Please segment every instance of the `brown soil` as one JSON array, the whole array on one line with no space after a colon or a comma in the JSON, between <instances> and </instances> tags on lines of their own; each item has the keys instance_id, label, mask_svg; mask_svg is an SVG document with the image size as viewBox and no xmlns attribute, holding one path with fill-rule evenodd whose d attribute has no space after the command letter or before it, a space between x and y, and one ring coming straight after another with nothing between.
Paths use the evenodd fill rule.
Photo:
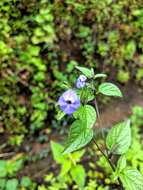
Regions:
<instances>
[{"instance_id":1,"label":"brown soil","mask_svg":"<svg viewBox=\"0 0 143 190\"><path fill-rule=\"evenodd\" d=\"M143 91L136 86L136 85L129 84L129 85L124 87L122 91L123 91L123 98L119 99L117 99L111 100L111 101L104 109L100 111L100 115L102 123L102 127L104 128L108 128L112 127L112 125L125 119L132 113L132 107L136 105L143 106ZM98 127L98 123L99 124L97 121L96 127Z\"/></svg>"}]
</instances>

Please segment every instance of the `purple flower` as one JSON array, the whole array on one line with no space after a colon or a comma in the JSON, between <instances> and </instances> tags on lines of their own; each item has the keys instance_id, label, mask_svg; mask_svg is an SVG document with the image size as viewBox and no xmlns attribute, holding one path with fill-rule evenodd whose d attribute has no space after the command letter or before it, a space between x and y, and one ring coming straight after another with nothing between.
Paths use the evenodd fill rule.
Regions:
<instances>
[{"instance_id":1,"label":"purple flower","mask_svg":"<svg viewBox=\"0 0 143 190\"><path fill-rule=\"evenodd\" d=\"M87 78L85 75L80 75L77 80L76 85L77 88L83 88L85 86Z\"/></svg>"},{"instance_id":2,"label":"purple flower","mask_svg":"<svg viewBox=\"0 0 143 190\"><path fill-rule=\"evenodd\" d=\"M77 95L75 91L71 89L68 90L61 95L58 101L59 105L60 105L60 109L65 113L69 115L76 111L79 107L80 105L80 100Z\"/></svg>"}]
</instances>

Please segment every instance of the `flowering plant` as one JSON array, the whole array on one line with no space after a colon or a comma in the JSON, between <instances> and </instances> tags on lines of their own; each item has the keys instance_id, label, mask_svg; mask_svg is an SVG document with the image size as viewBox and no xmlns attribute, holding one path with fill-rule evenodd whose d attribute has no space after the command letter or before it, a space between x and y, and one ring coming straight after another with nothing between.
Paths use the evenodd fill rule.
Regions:
<instances>
[{"instance_id":1,"label":"flowering plant","mask_svg":"<svg viewBox=\"0 0 143 190\"><path fill-rule=\"evenodd\" d=\"M98 78L104 78L107 76L104 74L95 74L93 69L89 69L84 67L76 67L77 70L81 72L81 73L77 80L74 88L69 89L62 94L59 99L58 103L62 112L59 113L61 119L65 114L70 115L74 118L74 122L71 125L68 138L64 149L63 154L69 154L86 146L91 142L93 142L106 159L110 165L113 171L113 175L116 181L117 180L119 185L119 189L134 190L143 190L143 178L138 170L127 166L125 154L128 150L131 144L131 133L130 120L127 120L116 125L110 129L106 137L103 131L99 112L96 97L99 95L112 96L122 98L122 93L118 87L114 84L109 82L105 82L101 83L97 88L95 84ZM104 141L104 150L102 150L96 140L96 131L94 130L94 126L97 120L98 119ZM118 160L114 162L115 155Z\"/></svg>"}]
</instances>

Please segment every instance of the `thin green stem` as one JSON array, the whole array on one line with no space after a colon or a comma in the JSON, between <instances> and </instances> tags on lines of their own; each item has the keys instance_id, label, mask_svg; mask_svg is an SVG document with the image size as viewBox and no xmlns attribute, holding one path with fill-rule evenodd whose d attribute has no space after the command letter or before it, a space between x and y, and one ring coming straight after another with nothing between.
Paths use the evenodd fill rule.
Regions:
<instances>
[{"instance_id":1,"label":"thin green stem","mask_svg":"<svg viewBox=\"0 0 143 190\"><path fill-rule=\"evenodd\" d=\"M114 173L116 170L113 164L106 154L104 153L94 138L93 137L93 141L96 146L98 149L102 154L109 164L113 171ZM124 190L122 183L119 177L118 176L118 181L120 185L121 189L122 190Z\"/></svg>"},{"instance_id":2,"label":"thin green stem","mask_svg":"<svg viewBox=\"0 0 143 190\"><path fill-rule=\"evenodd\" d=\"M98 149L102 154L108 162L110 165L113 171L115 172L115 168L111 161L106 154L105 154L97 143L95 139L93 137L93 141L96 146Z\"/></svg>"},{"instance_id":3,"label":"thin green stem","mask_svg":"<svg viewBox=\"0 0 143 190\"><path fill-rule=\"evenodd\" d=\"M116 170L116 169L110 158L112 156L108 154L108 151L106 147L106 139L102 126L102 121L101 120L99 111L98 106L96 99L95 100L94 102L96 110L98 119L99 119L99 126L101 129L102 135L104 142L106 154L102 150L94 138L93 139L94 144L96 145L98 149L102 154L105 158L111 167L114 173ZM119 177L118 180L118 181L120 185L121 189L122 190L124 190L122 183Z\"/></svg>"},{"instance_id":4,"label":"thin green stem","mask_svg":"<svg viewBox=\"0 0 143 190\"><path fill-rule=\"evenodd\" d=\"M97 115L99 122L99 126L101 130L103 141L104 139L104 143L107 156L108 154L108 152L106 148L106 142L105 138L106 140L105 136L102 126L102 121L101 120L99 111L98 106L96 99L96 97L94 101L94 102L97 114Z\"/></svg>"}]
</instances>

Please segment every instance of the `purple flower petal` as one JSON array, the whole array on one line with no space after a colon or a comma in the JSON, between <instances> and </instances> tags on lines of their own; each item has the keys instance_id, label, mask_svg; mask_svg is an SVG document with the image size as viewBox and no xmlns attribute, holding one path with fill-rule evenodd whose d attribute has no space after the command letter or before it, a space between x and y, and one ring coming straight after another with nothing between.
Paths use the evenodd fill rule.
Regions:
<instances>
[{"instance_id":1,"label":"purple flower petal","mask_svg":"<svg viewBox=\"0 0 143 190\"><path fill-rule=\"evenodd\" d=\"M64 108L64 112L69 115L75 112L76 110L76 108L74 108L68 105L66 108L65 110Z\"/></svg>"},{"instance_id":2,"label":"purple flower petal","mask_svg":"<svg viewBox=\"0 0 143 190\"><path fill-rule=\"evenodd\" d=\"M75 91L71 89L69 90L68 90L62 94L62 97L61 95L58 101L59 105L60 105L60 109L67 114L71 114L77 110L80 105L80 100L77 95Z\"/></svg>"},{"instance_id":3,"label":"purple flower petal","mask_svg":"<svg viewBox=\"0 0 143 190\"><path fill-rule=\"evenodd\" d=\"M63 97L64 96L61 96L58 101L59 105L66 105L66 103Z\"/></svg>"},{"instance_id":4,"label":"purple flower petal","mask_svg":"<svg viewBox=\"0 0 143 190\"><path fill-rule=\"evenodd\" d=\"M67 90L64 94L63 92L63 95L62 95L65 101L71 101L73 103L77 98L77 94L74 92L76 91L74 91L70 89L71 90Z\"/></svg>"},{"instance_id":5,"label":"purple flower petal","mask_svg":"<svg viewBox=\"0 0 143 190\"><path fill-rule=\"evenodd\" d=\"M76 109L80 106L80 102L78 101L74 102L72 105L71 103L71 107L76 108Z\"/></svg>"},{"instance_id":6,"label":"purple flower petal","mask_svg":"<svg viewBox=\"0 0 143 190\"><path fill-rule=\"evenodd\" d=\"M87 79L87 78L85 75L81 75L80 74L79 79L81 82L85 82Z\"/></svg>"},{"instance_id":7,"label":"purple flower petal","mask_svg":"<svg viewBox=\"0 0 143 190\"><path fill-rule=\"evenodd\" d=\"M80 75L77 80L76 85L77 88L83 88L85 86L87 78L85 75Z\"/></svg>"}]
</instances>

